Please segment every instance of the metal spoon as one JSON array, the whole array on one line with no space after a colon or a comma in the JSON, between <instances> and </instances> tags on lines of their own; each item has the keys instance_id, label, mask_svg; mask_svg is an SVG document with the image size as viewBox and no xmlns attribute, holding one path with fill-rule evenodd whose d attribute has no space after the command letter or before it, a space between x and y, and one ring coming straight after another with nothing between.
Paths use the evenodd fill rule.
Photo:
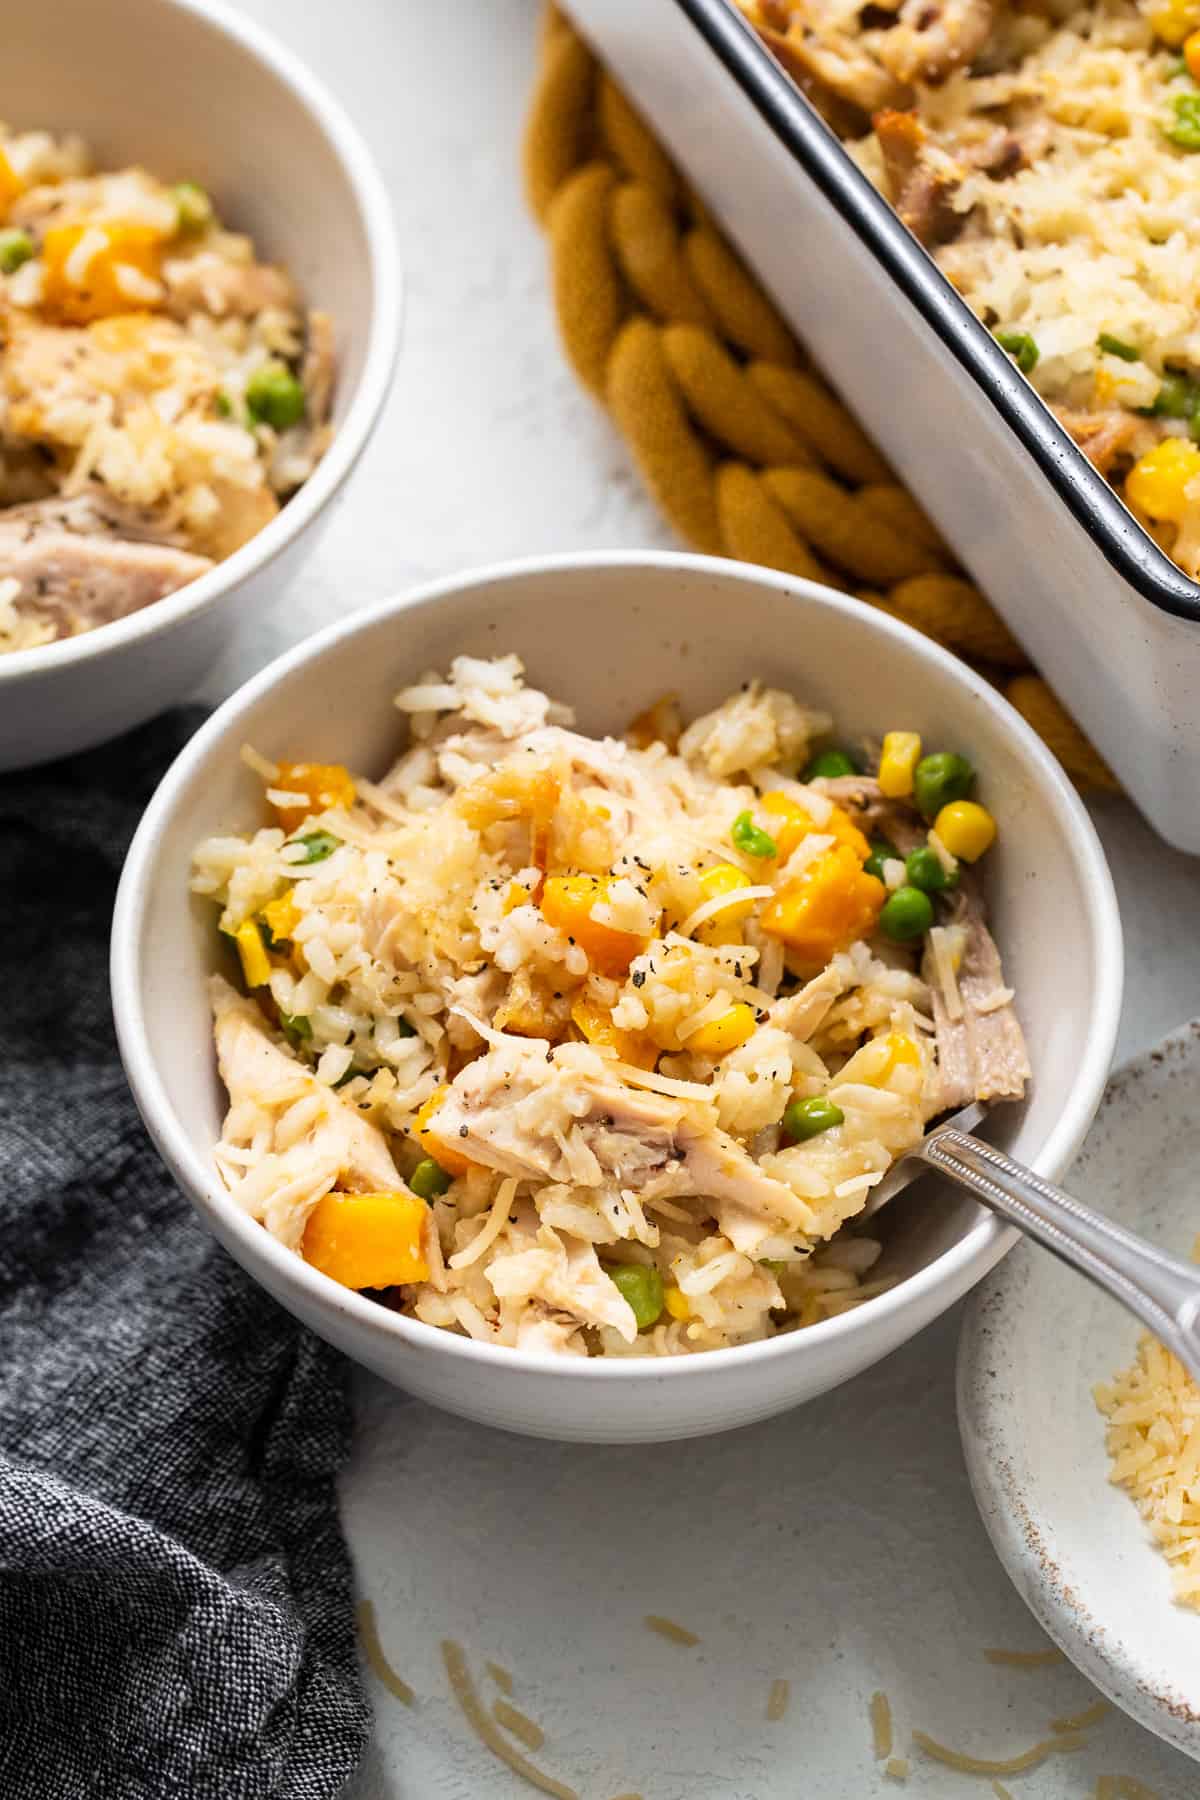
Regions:
<instances>
[{"instance_id":1,"label":"metal spoon","mask_svg":"<svg viewBox=\"0 0 1200 1800\"><path fill-rule=\"evenodd\" d=\"M973 1194L980 1202L1086 1276L1129 1309L1178 1358L1196 1381L1200 1382L1200 1267L1169 1255L1091 1209L970 1132L985 1117L985 1107L975 1102L954 1115L898 1160L872 1194L868 1212L874 1213L928 1169L936 1170Z\"/></svg>"}]
</instances>

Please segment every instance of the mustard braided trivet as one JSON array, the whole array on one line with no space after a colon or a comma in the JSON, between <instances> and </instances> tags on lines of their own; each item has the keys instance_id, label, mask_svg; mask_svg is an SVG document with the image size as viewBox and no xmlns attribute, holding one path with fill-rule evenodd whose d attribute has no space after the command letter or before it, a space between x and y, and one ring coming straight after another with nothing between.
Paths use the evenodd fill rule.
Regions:
<instances>
[{"instance_id":1,"label":"mustard braided trivet","mask_svg":"<svg viewBox=\"0 0 1200 1800\"><path fill-rule=\"evenodd\" d=\"M626 439L647 488L680 537L701 551L755 562L847 590L943 643L981 668L1035 728L1079 785L1116 788L1114 776L1038 675L991 604L956 569L952 554L842 403L819 377L776 307L720 234L660 145L562 14L551 5L544 14L540 70L524 143L525 178L531 207L549 231L556 312L566 353L581 382L606 406Z\"/></svg>"}]
</instances>

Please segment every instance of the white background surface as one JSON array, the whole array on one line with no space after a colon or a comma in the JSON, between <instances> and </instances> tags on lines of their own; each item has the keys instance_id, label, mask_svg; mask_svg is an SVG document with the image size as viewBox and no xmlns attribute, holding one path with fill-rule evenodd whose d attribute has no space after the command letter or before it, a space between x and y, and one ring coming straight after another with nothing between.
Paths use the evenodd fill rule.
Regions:
<instances>
[{"instance_id":1,"label":"white background surface","mask_svg":"<svg viewBox=\"0 0 1200 1800\"><path fill-rule=\"evenodd\" d=\"M519 1800L530 1791L480 1750L450 1700L437 1649L443 1635L463 1640L481 1678L485 1656L514 1670L517 1700L548 1732L538 1762L594 1800L638 1790L648 1800L855 1800L876 1794L991 1795L990 1784L916 1760L907 1789L885 1781L872 1762L865 1708L876 1687L889 1692L903 1740L913 1725L981 1755L1009 1756L1043 1735L1049 1717L1087 1704L1087 1685L1068 1667L1032 1673L992 1668L983 1646L1037 1647L1043 1639L994 1558L967 1488L954 1418L955 1313L882 1367L803 1410L733 1435L655 1449L556 1446L487 1433L361 1380L356 1448L343 1485L345 1518L362 1590L374 1598L388 1652L419 1698L410 1712L377 1687L378 1737L354 1800ZM541 240L524 213L517 173L518 138L533 70L534 1L250 0L245 9L289 41L343 97L377 155L395 199L407 285L405 344L387 416L318 553L273 616L246 620L205 697L213 699L317 626L425 576L532 551L671 544L637 485L619 441L564 367L553 332ZM1095 809L1120 889L1129 960L1122 1055L1200 1009L1200 866L1165 850L1122 802ZM1008 1782L1021 1800L1084 1800L1100 1773L1131 1773L1171 1800L1200 1794L1200 1770L1116 1714L1094 1733L1088 1749ZM700 1648L682 1651L643 1629L645 1612L670 1614L702 1635ZM777 1675L792 1681L791 1709L782 1724L765 1723L766 1692Z\"/></svg>"}]
</instances>

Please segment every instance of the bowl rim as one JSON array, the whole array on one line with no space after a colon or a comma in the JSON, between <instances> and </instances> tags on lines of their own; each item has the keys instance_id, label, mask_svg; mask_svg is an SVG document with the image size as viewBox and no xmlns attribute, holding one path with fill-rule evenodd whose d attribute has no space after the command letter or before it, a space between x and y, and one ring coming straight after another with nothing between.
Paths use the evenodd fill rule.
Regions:
<instances>
[{"instance_id":1,"label":"bowl rim","mask_svg":"<svg viewBox=\"0 0 1200 1800\"><path fill-rule=\"evenodd\" d=\"M115 652L142 641L202 611L270 566L313 522L344 483L365 449L388 395L399 346L402 292L398 241L392 210L382 176L364 139L341 104L295 52L223 0L158 0L159 5L193 17L227 38L244 57L261 65L289 89L315 122L344 171L364 225L370 286L370 311L363 364L344 419L314 471L269 524L213 569L158 601L122 618L66 639L0 656L0 688L25 676L43 675Z\"/></svg>"},{"instance_id":2,"label":"bowl rim","mask_svg":"<svg viewBox=\"0 0 1200 1800\"><path fill-rule=\"evenodd\" d=\"M1069 1542L1045 1501L1046 1491L1023 1479L1026 1384L1020 1380L996 1380L996 1364L1013 1314L1025 1310L1046 1311L1036 1295L1027 1298L1029 1264L1022 1255L975 1293L964 1314L958 1341L955 1377L956 1419L971 1491L982 1523L1008 1577L1041 1626L1086 1678L1127 1715L1195 1760L1200 1760L1200 1716L1195 1698L1147 1666L1145 1658L1086 1604L1095 1586L1081 1585L1072 1566ZM1193 1078L1200 1064L1200 1018L1192 1018L1124 1059L1106 1082L1105 1105L1082 1148L1083 1163L1103 1159L1104 1137L1129 1124L1131 1114L1144 1120L1153 1105L1155 1085L1164 1066L1180 1065ZM1163 1585L1152 1604L1171 1608L1166 1588L1168 1564L1160 1555L1129 1494L1122 1495L1127 1541L1152 1560ZM1119 1205L1113 1207L1114 1222L1145 1232ZM1095 1412L1096 1448L1102 1444L1105 1423ZM1081 1384L1076 1397L1080 1406L1091 1405L1091 1393ZM1130 1317L1125 1321L1141 1338L1145 1328ZM1114 1303L1098 1293L1095 1303L1109 1309ZM1091 1306L1093 1289L1083 1288L1083 1304ZM1121 1360L1115 1349L1109 1368Z\"/></svg>"},{"instance_id":3,"label":"bowl rim","mask_svg":"<svg viewBox=\"0 0 1200 1800\"><path fill-rule=\"evenodd\" d=\"M854 1335L863 1319L879 1324L945 1290L951 1300L980 1278L1015 1243L1018 1233L984 1212L955 1245L883 1294L849 1312L773 1339L676 1358L570 1358L485 1344L406 1317L337 1284L310 1267L241 1211L180 1124L150 1051L142 1000L139 955L158 849L173 817L178 797L240 718L282 679L321 660L332 648L387 619L432 606L466 589L588 568L634 573L659 570L718 575L762 586L864 620L862 602L817 583L732 560L672 551L587 551L535 556L484 565L419 585L336 622L271 662L216 709L174 760L149 802L128 851L114 907L110 964L111 990L118 1045L134 1100L168 1168L218 1237L254 1267L266 1263L273 1290L298 1291L313 1309L343 1315L380 1341L521 1373L560 1375L571 1380L695 1380L795 1354L800 1343L828 1346ZM1063 822L1087 895L1098 946L1091 996L1092 1026L1066 1104L1030 1166L1051 1180L1067 1167L1085 1136L1104 1089L1119 1026L1123 983L1123 943L1115 889L1096 830L1068 778L1026 721L981 677L936 643L881 612L869 613L869 627L911 650L959 684L1015 739Z\"/></svg>"}]
</instances>

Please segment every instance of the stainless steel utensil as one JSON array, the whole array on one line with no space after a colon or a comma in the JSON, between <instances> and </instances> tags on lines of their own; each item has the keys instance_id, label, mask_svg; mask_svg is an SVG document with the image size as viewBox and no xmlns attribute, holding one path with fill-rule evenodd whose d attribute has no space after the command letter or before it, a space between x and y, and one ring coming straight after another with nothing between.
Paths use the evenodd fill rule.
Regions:
<instances>
[{"instance_id":1,"label":"stainless steel utensil","mask_svg":"<svg viewBox=\"0 0 1200 1800\"><path fill-rule=\"evenodd\" d=\"M1200 1382L1200 1267L1170 1255L1101 1215L970 1132L985 1117L985 1108L976 1102L949 1118L896 1163L872 1194L869 1213L876 1212L923 1173L933 1169L965 1188L987 1207L1086 1276L1129 1309L1182 1362L1194 1379Z\"/></svg>"}]
</instances>

